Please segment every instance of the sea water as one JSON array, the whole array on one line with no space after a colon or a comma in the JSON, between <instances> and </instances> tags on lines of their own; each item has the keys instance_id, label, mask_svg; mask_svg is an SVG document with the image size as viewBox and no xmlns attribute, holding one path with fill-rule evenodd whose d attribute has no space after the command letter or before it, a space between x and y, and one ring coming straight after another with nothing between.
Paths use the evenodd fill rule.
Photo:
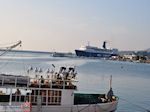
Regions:
<instances>
[{"instance_id":1,"label":"sea water","mask_svg":"<svg viewBox=\"0 0 150 112\"><path fill-rule=\"evenodd\" d=\"M51 57L50 54L44 53L33 53L20 52L16 53L8 53L7 55L3 56L0 57L0 73L4 73L18 75L27 75L27 68L30 66L34 67L42 68L43 72L42 71L41 75L46 76L46 72L47 68L52 69L52 64L54 64L56 68L55 68L57 72L61 66L69 67L71 66L75 66L78 73L77 76L79 82L78 83L78 91L76 92L87 93L107 93L109 86L109 78L111 74L112 76L112 86L114 94L118 96L120 98L119 101L117 112L147 112L147 110L150 110L150 64L142 63L125 62L95 59L72 58L56 57Z\"/></svg>"}]
</instances>

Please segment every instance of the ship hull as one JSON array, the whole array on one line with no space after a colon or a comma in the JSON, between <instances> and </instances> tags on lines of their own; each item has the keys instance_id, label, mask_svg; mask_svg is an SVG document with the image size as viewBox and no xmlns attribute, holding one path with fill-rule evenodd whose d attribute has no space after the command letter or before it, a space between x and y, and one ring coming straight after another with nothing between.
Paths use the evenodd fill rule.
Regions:
<instances>
[{"instance_id":1,"label":"ship hull","mask_svg":"<svg viewBox=\"0 0 150 112\"><path fill-rule=\"evenodd\" d=\"M32 108L30 112L115 112L117 108L118 102L119 101L117 101L113 102L100 104L92 104L80 105L64 106L32 106ZM22 107L23 106L12 106L6 105L8 106L0 106L0 110L2 110L2 112L23 112Z\"/></svg>"},{"instance_id":2,"label":"ship hull","mask_svg":"<svg viewBox=\"0 0 150 112\"><path fill-rule=\"evenodd\" d=\"M91 57L104 58L108 58L113 56L117 56L117 54L106 53L92 52L88 52L80 50L75 50L77 56L82 57Z\"/></svg>"},{"instance_id":3,"label":"ship hull","mask_svg":"<svg viewBox=\"0 0 150 112\"><path fill-rule=\"evenodd\" d=\"M84 112L115 112L116 108L117 110L118 101L115 101L115 102L99 104L91 104L81 105L65 106L42 106L41 109L42 112L81 112L79 111ZM30 112L37 112L37 108L38 109L35 105L35 107L32 107L32 111Z\"/></svg>"}]
</instances>

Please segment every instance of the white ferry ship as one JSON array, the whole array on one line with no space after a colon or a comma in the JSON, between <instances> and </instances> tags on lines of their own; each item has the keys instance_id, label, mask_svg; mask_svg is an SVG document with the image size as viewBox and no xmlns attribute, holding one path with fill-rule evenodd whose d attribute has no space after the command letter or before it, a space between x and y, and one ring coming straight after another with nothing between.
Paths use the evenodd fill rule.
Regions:
<instances>
[{"instance_id":1,"label":"white ferry ship","mask_svg":"<svg viewBox=\"0 0 150 112\"><path fill-rule=\"evenodd\" d=\"M104 41L103 46L103 48L94 47L89 45L85 46L81 46L78 50L75 50L77 56L82 57L93 57L104 58L108 58L114 56L118 56L118 49L107 49L106 46L106 41Z\"/></svg>"}]
</instances>

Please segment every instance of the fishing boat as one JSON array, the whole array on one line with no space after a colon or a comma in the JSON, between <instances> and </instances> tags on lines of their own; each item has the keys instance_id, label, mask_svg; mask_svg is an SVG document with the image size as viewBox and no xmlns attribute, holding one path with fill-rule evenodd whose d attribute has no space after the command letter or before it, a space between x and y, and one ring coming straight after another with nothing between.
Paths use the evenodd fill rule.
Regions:
<instances>
[{"instance_id":1,"label":"fishing boat","mask_svg":"<svg viewBox=\"0 0 150 112\"><path fill-rule=\"evenodd\" d=\"M5 94L2 90L0 93L0 109L4 112L13 112L11 111L20 112L114 112L117 108L119 98L116 96L114 94L112 100L105 98L105 94L90 94L76 93L77 89L77 85L78 81L76 78L77 71L76 73L75 67L70 67L69 66L68 71L66 67L61 67L59 71L55 73L54 69L50 71L49 68L46 73L46 77L41 76L39 75L42 70L36 68L35 71L35 75L34 77L30 77L29 73L34 69L31 67L27 70L28 75L24 76L20 75L12 75L0 74L0 88L2 88L6 90ZM110 81L110 87L111 85L111 79Z\"/></svg>"},{"instance_id":2,"label":"fishing boat","mask_svg":"<svg viewBox=\"0 0 150 112\"><path fill-rule=\"evenodd\" d=\"M106 48L106 41L104 41L103 44L103 48L93 47L95 46L90 46L89 44L86 46L81 46L79 49L75 50L77 56L82 57L88 57L103 58L109 58L113 56L118 56L118 49L110 49Z\"/></svg>"}]
</instances>

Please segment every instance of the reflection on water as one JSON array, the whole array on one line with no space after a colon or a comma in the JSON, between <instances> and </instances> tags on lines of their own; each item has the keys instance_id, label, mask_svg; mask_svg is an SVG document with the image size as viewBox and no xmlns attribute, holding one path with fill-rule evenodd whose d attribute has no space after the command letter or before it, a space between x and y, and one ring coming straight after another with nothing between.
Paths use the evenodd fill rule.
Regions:
<instances>
[{"instance_id":1,"label":"reflection on water","mask_svg":"<svg viewBox=\"0 0 150 112\"><path fill-rule=\"evenodd\" d=\"M120 100L117 112L146 112L145 110L140 107L150 109L149 105L150 103L150 94L149 96L150 90L150 64L134 63L124 62L112 61L102 60L94 59L96 60L88 59L66 58L54 58L49 56L49 54L45 54L19 53L20 54L12 57L10 56L12 55L5 56L0 58L0 72L2 73L6 73L22 75L26 75L26 70L28 66L39 67L43 68L45 72L47 68L52 68L51 64L55 64L57 69L61 66L76 66L78 73L78 81L79 79L78 88L78 92L87 93L106 93L108 90L109 82L109 78L111 74L113 76L113 80L112 85L114 93L120 97Z\"/></svg>"}]
</instances>

